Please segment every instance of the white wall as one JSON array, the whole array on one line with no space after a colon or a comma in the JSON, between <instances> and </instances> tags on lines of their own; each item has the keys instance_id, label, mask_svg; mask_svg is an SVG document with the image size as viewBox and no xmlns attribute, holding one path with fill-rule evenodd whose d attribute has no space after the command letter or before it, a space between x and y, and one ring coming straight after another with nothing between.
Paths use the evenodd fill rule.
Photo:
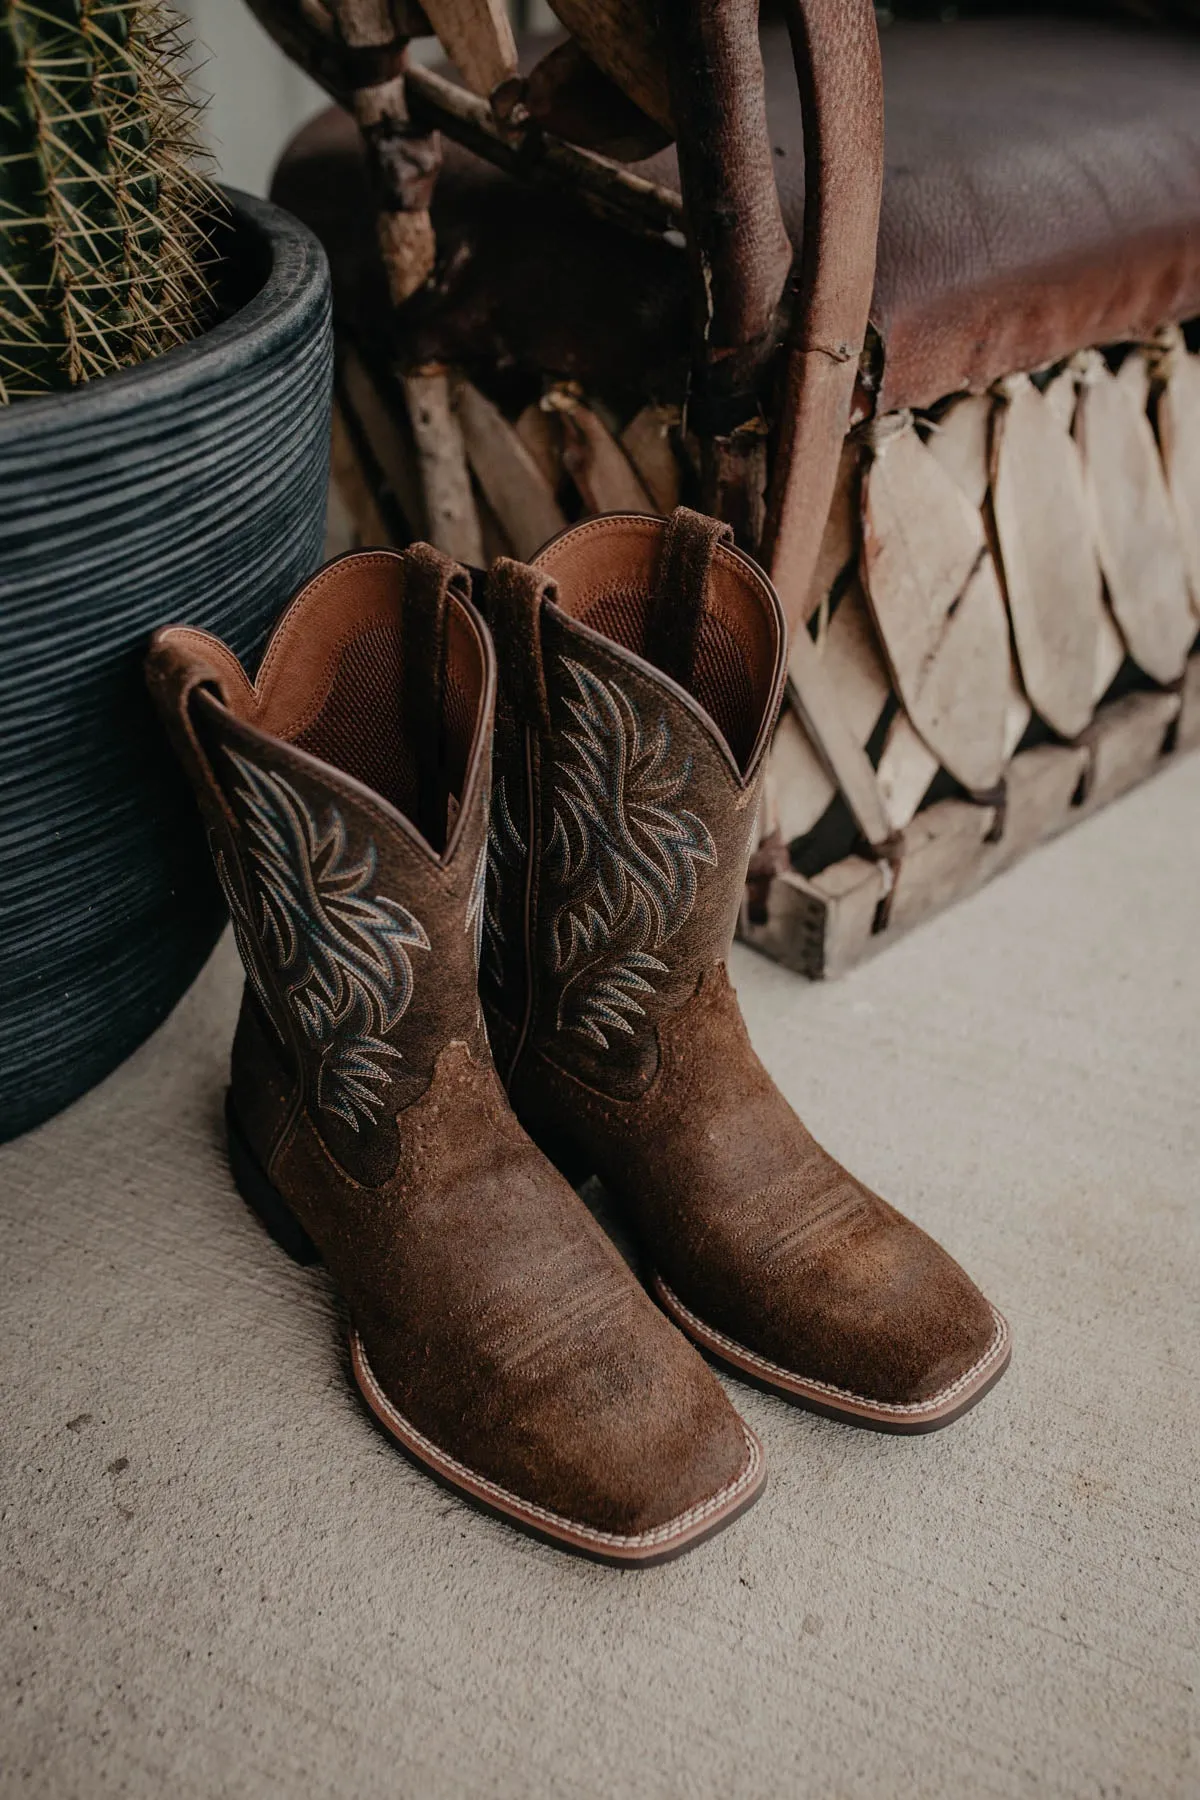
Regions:
<instances>
[{"instance_id":1,"label":"white wall","mask_svg":"<svg viewBox=\"0 0 1200 1800\"><path fill-rule=\"evenodd\" d=\"M199 68L195 85L209 100L203 119L203 135L216 158L221 179L262 196L267 190L273 168L286 141L298 126L327 104L319 88L298 70L272 42L242 0L181 0L181 8L192 25Z\"/></svg>"}]
</instances>

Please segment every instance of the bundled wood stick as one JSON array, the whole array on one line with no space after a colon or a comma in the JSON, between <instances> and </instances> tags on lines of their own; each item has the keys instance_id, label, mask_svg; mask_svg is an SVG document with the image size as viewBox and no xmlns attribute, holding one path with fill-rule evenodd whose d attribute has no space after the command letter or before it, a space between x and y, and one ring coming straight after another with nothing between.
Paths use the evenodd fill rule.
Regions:
<instances>
[{"instance_id":1,"label":"bundled wood stick","mask_svg":"<svg viewBox=\"0 0 1200 1800\"><path fill-rule=\"evenodd\" d=\"M377 232L391 300L399 306L422 286L434 267L435 243L429 208L442 154L436 135L414 126L410 117L404 78L406 38L396 35L388 0L331 0L343 44L352 55L347 64L361 79L351 81L350 103L366 145L369 170L377 206Z\"/></svg>"},{"instance_id":2,"label":"bundled wood stick","mask_svg":"<svg viewBox=\"0 0 1200 1800\"><path fill-rule=\"evenodd\" d=\"M478 567L484 560L483 539L471 485L461 427L453 408L448 373L442 365L428 365L405 374L403 383L422 482L428 538L436 547L459 560Z\"/></svg>"},{"instance_id":3,"label":"bundled wood stick","mask_svg":"<svg viewBox=\"0 0 1200 1800\"><path fill-rule=\"evenodd\" d=\"M993 789L1003 771L1005 726L1012 681L1008 618L978 510L921 441L908 418L893 414L873 432L873 459L863 483L863 563L870 604L899 693L914 726L945 767L972 792Z\"/></svg>"},{"instance_id":4,"label":"bundled wood stick","mask_svg":"<svg viewBox=\"0 0 1200 1800\"><path fill-rule=\"evenodd\" d=\"M655 513L655 505L628 457L600 417L567 385L550 390L541 405L560 414L563 428L563 463L590 513L621 512Z\"/></svg>"},{"instance_id":5,"label":"bundled wood stick","mask_svg":"<svg viewBox=\"0 0 1200 1800\"><path fill-rule=\"evenodd\" d=\"M491 509L511 546L511 554L520 559L528 559L567 524L544 472L517 433L491 401L465 380L458 393L458 411L469 464Z\"/></svg>"},{"instance_id":6,"label":"bundled wood stick","mask_svg":"<svg viewBox=\"0 0 1200 1800\"><path fill-rule=\"evenodd\" d=\"M1150 423L1136 396L1110 374L1098 353L1090 357L1082 379L1075 428L1084 460L1096 544L1116 619L1133 659L1154 679L1165 684L1179 679L1196 632L1183 553L1174 512Z\"/></svg>"},{"instance_id":7,"label":"bundled wood stick","mask_svg":"<svg viewBox=\"0 0 1200 1800\"><path fill-rule=\"evenodd\" d=\"M508 12L502 0L422 0L423 9L442 47L467 84L476 94L487 97L516 77L518 65L516 47Z\"/></svg>"},{"instance_id":8,"label":"bundled wood stick","mask_svg":"<svg viewBox=\"0 0 1200 1800\"><path fill-rule=\"evenodd\" d=\"M1080 456L1060 411L1023 375L1001 383L992 459L993 510L1005 588L1025 690L1040 715L1066 738L1075 737L1089 722L1098 699L1111 682L1125 650L1105 607Z\"/></svg>"}]
</instances>

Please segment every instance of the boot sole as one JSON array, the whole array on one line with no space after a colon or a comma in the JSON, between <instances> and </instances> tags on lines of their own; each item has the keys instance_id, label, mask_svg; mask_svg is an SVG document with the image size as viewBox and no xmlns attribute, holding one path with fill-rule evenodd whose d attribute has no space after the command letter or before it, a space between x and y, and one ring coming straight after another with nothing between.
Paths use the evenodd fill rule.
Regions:
<instances>
[{"instance_id":1,"label":"boot sole","mask_svg":"<svg viewBox=\"0 0 1200 1800\"><path fill-rule=\"evenodd\" d=\"M977 1404L1003 1375L1011 1359L1011 1337L1006 1320L993 1306L994 1333L987 1349L977 1362L943 1390L925 1400L911 1403L881 1402L796 1373L761 1356L711 1326L691 1311L656 1273L652 1286L660 1305L682 1332L712 1359L757 1386L823 1416L852 1425L888 1434L913 1435L930 1433L948 1426Z\"/></svg>"},{"instance_id":2,"label":"boot sole","mask_svg":"<svg viewBox=\"0 0 1200 1800\"><path fill-rule=\"evenodd\" d=\"M357 1330L351 1325L349 1341L354 1380L372 1417L416 1466L475 1507L554 1547L618 1568L647 1567L668 1562L723 1530L754 1503L764 1489L766 1474L764 1454L758 1437L743 1423L747 1463L733 1483L677 1517L644 1533L626 1535L600 1530L531 1503L457 1460L422 1434L390 1401L376 1378ZM262 1169L246 1141L227 1096L226 1117L230 1166L239 1193L274 1241L297 1263L309 1267L321 1261L320 1252Z\"/></svg>"}]
</instances>

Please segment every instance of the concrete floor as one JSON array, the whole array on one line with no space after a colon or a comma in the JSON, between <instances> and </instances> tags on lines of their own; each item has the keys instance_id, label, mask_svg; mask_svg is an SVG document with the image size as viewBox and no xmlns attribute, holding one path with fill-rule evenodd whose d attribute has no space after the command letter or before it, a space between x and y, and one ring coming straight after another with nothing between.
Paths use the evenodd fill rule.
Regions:
<instances>
[{"instance_id":1,"label":"concrete floor","mask_svg":"<svg viewBox=\"0 0 1200 1800\"><path fill-rule=\"evenodd\" d=\"M0 1152L6 1267L0 1314L8 1397L1 1434L0 1791L6 1796L263 1797L809 1797L819 1800L980 1800L987 1796L1194 1797L1198 1655L1197 1394L1200 1383L1197 1083L1200 1079L1200 756L1096 819L837 986L817 990L742 952L735 973L765 1059L828 1145L946 1242L1010 1316L1017 1346L1011 1372L981 1408L943 1435L907 1442L854 1433L730 1384L770 1456L769 1491L751 1515L699 1552L661 1570L625 1576L563 1557L463 1508L389 1450L348 1393L337 1310L323 1278L292 1267L240 1207L222 1161L219 1115L237 980L227 945L159 1035L100 1089L49 1126Z\"/></svg>"}]
</instances>

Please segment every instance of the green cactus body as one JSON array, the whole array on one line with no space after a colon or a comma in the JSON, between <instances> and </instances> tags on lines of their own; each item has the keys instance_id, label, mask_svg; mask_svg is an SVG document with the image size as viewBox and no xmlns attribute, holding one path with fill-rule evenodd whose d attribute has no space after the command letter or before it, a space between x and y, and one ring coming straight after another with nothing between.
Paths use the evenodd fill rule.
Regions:
<instances>
[{"instance_id":1,"label":"green cactus body","mask_svg":"<svg viewBox=\"0 0 1200 1800\"><path fill-rule=\"evenodd\" d=\"M174 22L157 0L0 0L0 404L78 383L157 354L203 327L211 306L203 273L206 223L212 220L215 195L192 167L194 104L185 89Z\"/></svg>"}]
</instances>

